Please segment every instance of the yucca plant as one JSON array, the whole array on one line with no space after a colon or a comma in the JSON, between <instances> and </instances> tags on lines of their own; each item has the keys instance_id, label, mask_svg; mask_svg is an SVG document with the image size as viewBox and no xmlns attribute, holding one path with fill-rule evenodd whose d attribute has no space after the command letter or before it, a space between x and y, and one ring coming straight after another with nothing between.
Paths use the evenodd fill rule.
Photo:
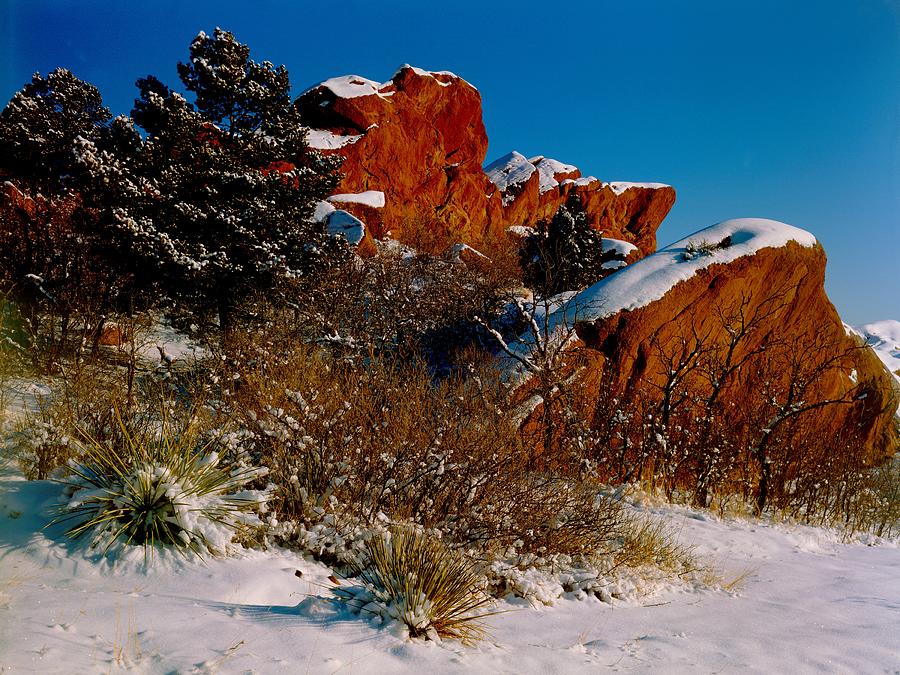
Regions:
<instances>
[{"instance_id":1,"label":"yucca plant","mask_svg":"<svg viewBox=\"0 0 900 675\"><path fill-rule=\"evenodd\" d=\"M83 431L83 449L79 461L69 464L73 477L66 481L74 493L68 503L60 506L54 523L68 523L67 535L76 539L91 534L94 546L104 545L104 554L115 544L144 546L145 554L159 545L170 546L183 553L217 553L228 546L235 528L254 519L249 511L261 501L254 493L239 494L245 484L259 473L256 469L228 470L208 441L202 443L194 414L181 424L173 423L169 415L164 414L157 428L145 423L137 429L125 423L116 410L118 426L117 442L99 442Z\"/></svg>"},{"instance_id":2,"label":"yucca plant","mask_svg":"<svg viewBox=\"0 0 900 675\"><path fill-rule=\"evenodd\" d=\"M481 619L496 612L482 612L493 600L483 592L484 576L480 574L476 563L420 530L409 527L394 527L383 535L367 541L363 557L352 565L353 575L348 586L334 588L335 595L355 610L380 616L386 621L394 620L404 624L412 638L458 639L469 645L486 636Z\"/></svg>"}]
</instances>

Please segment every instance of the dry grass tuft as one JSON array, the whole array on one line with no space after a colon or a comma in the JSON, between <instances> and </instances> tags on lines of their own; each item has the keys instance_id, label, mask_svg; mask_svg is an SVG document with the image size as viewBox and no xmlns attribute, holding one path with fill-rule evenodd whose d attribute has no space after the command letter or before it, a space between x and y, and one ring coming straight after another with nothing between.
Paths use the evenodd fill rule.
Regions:
<instances>
[{"instance_id":1,"label":"dry grass tuft","mask_svg":"<svg viewBox=\"0 0 900 675\"><path fill-rule=\"evenodd\" d=\"M418 529L394 527L385 536L375 537L367 543L363 560L353 566L355 587L341 587L334 590L337 597L359 610L379 615L384 619L399 621L407 627L411 638L425 638L457 639L468 645L486 637L482 619L493 613L483 611L493 600L482 591L483 576L475 562Z\"/></svg>"},{"instance_id":2,"label":"dry grass tuft","mask_svg":"<svg viewBox=\"0 0 900 675\"><path fill-rule=\"evenodd\" d=\"M679 543L675 532L663 522L646 517L634 517L628 523L627 530L623 538L622 545L614 554L615 567L653 567L670 574L685 576L701 569L691 548Z\"/></svg>"}]
</instances>

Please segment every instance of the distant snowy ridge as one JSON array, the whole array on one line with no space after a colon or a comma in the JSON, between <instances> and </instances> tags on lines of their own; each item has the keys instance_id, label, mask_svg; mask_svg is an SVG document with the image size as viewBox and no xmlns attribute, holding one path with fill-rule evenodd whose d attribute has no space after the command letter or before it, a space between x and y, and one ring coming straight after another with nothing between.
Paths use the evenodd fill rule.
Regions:
<instances>
[{"instance_id":1,"label":"distant snowy ridge","mask_svg":"<svg viewBox=\"0 0 900 675\"><path fill-rule=\"evenodd\" d=\"M890 371L899 384L900 382L900 343L900 321L892 320L885 320L856 327L854 331L863 338Z\"/></svg>"},{"instance_id":2,"label":"distant snowy ridge","mask_svg":"<svg viewBox=\"0 0 900 675\"><path fill-rule=\"evenodd\" d=\"M621 195L627 190L632 188L653 189L662 189L671 187L670 185L662 183L646 182L633 182L617 181L615 182L604 183L603 186L608 186L617 195Z\"/></svg>"}]
</instances>

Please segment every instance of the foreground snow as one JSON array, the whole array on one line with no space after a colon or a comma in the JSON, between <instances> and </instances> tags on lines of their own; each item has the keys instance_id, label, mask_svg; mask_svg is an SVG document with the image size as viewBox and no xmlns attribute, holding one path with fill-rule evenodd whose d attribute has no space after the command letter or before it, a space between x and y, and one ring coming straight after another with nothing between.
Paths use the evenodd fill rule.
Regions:
<instances>
[{"instance_id":1,"label":"foreground snow","mask_svg":"<svg viewBox=\"0 0 900 675\"><path fill-rule=\"evenodd\" d=\"M678 527L683 541L695 544L698 555L719 565L725 580L748 573L738 592L710 591L683 584L648 584L648 592L608 604L595 599L563 599L552 607L533 608L512 600L497 607L508 612L489 618L490 639L470 649L453 642L413 642L350 614L328 601L331 569L287 551L247 552L240 557L195 562L157 554L154 568L144 572L140 552L112 567L62 539L57 528L43 530L50 506L60 498L60 487L50 482L25 482L9 464L0 479L0 663L15 672L107 672L120 669L135 672L303 672L318 673L445 672L574 673L609 668L638 672L883 672L897 669L900 650L900 550L892 545L843 545L834 532L740 520L722 521L705 512L659 506L655 512Z\"/></svg>"}]
</instances>

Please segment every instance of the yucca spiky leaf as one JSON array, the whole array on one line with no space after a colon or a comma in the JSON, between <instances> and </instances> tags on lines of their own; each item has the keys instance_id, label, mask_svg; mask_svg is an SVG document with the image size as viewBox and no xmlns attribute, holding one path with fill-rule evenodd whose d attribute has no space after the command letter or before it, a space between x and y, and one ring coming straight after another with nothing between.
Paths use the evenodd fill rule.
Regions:
<instances>
[{"instance_id":1,"label":"yucca spiky leaf","mask_svg":"<svg viewBox=\"0 0 900 675\"><path fill-rule=\"evenodd\" d=\"M243 518L244 512L258 504L258 499L234 495L258 472L251 469L231 471L221 465L209 443L201 443L191 415L187 424L176 427L165 414L159 429L154 433L134 430L124 423L116 410L119 427L119 442L114 445L99 442L84 432L83 458L70 466L74 479L67 481L76 490L73 499L59 507L53 523L68 523L67 535L76 538L92 534L95 546L105 541L104 554L116 543L143 545L146 554L158 545L171 546L183 553L215 552L215 542L209 539L209 531L233 529Z\"/></svg>"}]
</instances>

